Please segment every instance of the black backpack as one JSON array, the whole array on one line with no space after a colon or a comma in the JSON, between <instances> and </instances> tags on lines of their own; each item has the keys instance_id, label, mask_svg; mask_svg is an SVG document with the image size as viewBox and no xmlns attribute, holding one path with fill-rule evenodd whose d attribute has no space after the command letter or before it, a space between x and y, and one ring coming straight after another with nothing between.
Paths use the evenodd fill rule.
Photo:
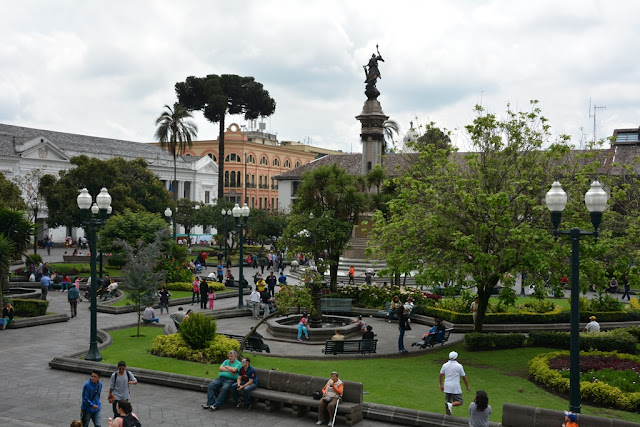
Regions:
<instances>
[{"instance_id":1,"label":"black backpack","mask_svg":"<svg viewBox=\"0 0 640 427\"><path fill-rule=\"evenodd\" d=\"M141 425L140 421L131 414L127 414L126 416L121 417L122 419L122 423L123 427L141 427Z\"/></svg>"}]
</instances>

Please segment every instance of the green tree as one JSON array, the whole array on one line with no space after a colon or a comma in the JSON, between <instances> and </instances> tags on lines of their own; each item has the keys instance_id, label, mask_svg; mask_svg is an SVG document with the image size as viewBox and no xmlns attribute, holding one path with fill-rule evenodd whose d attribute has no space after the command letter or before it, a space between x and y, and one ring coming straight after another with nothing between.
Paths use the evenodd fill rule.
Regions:
<instances>
[{"instance_id":1,"label":"green tree","mask_svg":"<svg viewBox=\"0 0 640 427\"><path fill-rule=\"evenodd\" d=\"M167 105L164 106L165 110L156 120L157 129L155 135L156 139L160 142L162 148L167 148L172 155L174 167L173 192L174 205L177 205L177 155L183 155L187 147L192 147L192 138L197 137L197 126L189 120L192 116L189 110L179 103L174 103L173 109Z\"/></svg>"},{"instance_id":2,"label":"green tree","mask_svg":"<svg viewBox=\"0 0 640 427\"><path fill-rule=\"evenodd\" d=\"M385 120L383 124L383 148L382 153L385 154L390 151L395 149L395 137L399 136L400 128L397 122L393 120ZM389 145L390 146L394 147L393 149L388 149Z\"/></svg>"},{"instance_id":3,"label":"green tree","mask_svg":"<svg viewBox=\"0 0 640 427\"><path fill-rule=\"evenodd\" d=\"M550 178L561 172L558 159L568 151L567 137L549 145L549 126L533 100L532 110L528 112L515 112L508 109L506 118L502 120L476 106L478 114L472 125L466 127L474 151L461 155L449 146L437 144L414 144L418 155L409 171L398 179L398 197L389 203L390 215L387 221L381 213L376 213L371 242L375 250L398 268L419 270L418 283L435 285L450 282L477 288L480 301L475 328L480 332L489 299L495 286L505 275L525 270L537 274L546 274L557 247L549 231L549 215L543 201L550 184Z\"/></svg>"},{"instance_id":4,"label":"green tree","mask_svg":"<svg viewBox=\"0 0 640 427\"><path fill-rule=\"evenodd\" d=\"M7 208L15 210L26 210L27 207L25 202L22 197L20 189L15 183L10 181L5 178L4 174L0 174L0 208Z\"/></svg>"},{"instance_id":5,"label":"green tree","mask_svg":"<svg viewBox=\"0 0 640 427\"><path fill-rule=\"evenodd\" d=\"M102 187L106 187L112 197L112 204L113 214L122 212L126 209L136 212L146 211L154 213L162 213L170 203L169 193L157 176L148 169L146 161L142 159L127 161L122 158L114 158L105 161L85 156L78 156L71 159L71 165L75 167L66 171L61 171L58 178L52 175L45 175L40 179L39 190L44 197L48 210L48 225L53 228L60 226L78 227L83 219L80 210L77 206L76 201L79 189L86 187L95 198Z\"/></svg>"},{"instance_id":6,"label":"green tree","mask_svg":"<svg viewBox=\"0 0 640 427\"><path fill-rule=\"evenodd\" d=\"M115 242L122 241L126 241L129 245L134 246L140 241L147 245L152 243L156 239L157 233L163 230L167 230L167 222L160 214L147 212L134 212L126 208L125 211L120 214L112 216L106 221L99 233L98 245L100 252L118 252L119 245Z\"/></svg>"},{"instance_id":7,"label":"green tree","mask_svg":"<svg viewBox=\"0 0 640 427\"><path fill-rule=\"evenodd\" d=\"M358 191L355 185L356 179L335 164L321 166L304 174L297 194L298 196L288 219L288 223L283 235L285 245L292 250L314 254L316 259L319 254L326 254L326 262L329 266L331 287L334 292L337 288L337 274L340 256L351 239L353 227L357 222L360 214L366 206L367 196Z\"/></svg>"},{"instance_id":8,"label":"green tree","mask_svg":"<svg viewBox=\"0 0 640 427\"><path fill-rule=\"evenodd\" d=\"M146 244L141 240L135 245L131 245L123 240L118 242L124 250L126 261L124 269L122 270L124 281L122 288L127 293L127 297L137 309L138 316L137 325L137 336L140 337L140 327L142 312L146 307L156 302L158 298L157 293L160 286L164 280L165 271L156 268L160 263L163 255L166 241L169 238L167 229L157 234L153 242Z\"/></svg>"},{"instance_id":9,"label":"green tree","mask_svg":"<svg viewBox=\"0 0 640 427\"><path fill-rule=\"evenodd\" d=\"M245 120L252 120L262 116L269 116L274 113L276 104L261 83L255 81L254 77L244 77L229 74L217 75L212 74L205 77L198 77L190 76L183 82L176 83L175 88L179 102L189 110L201 110L207 120L213 123L219 123L219 140L218 163L219 168L218 195L219 200L224 199L224 172L225 150L224 142L225 120L226 115L244 114Z\"/></svg>"},{"instance_id":10,"label":"green tree","mask_svg":"<svg viewBox=\"0 0 640 427\"><path fill-rule=\"evenodd\" d=\"M4 306L3 294L9 290L8 274L13 261L13 255L15 250L15 246L12 241L0 233L0 307Z\"/></svg>"},{"instance_id":11,"label":"green tree","mask_svg":"<svg viewBox=\"0 0 640 427\"><path fill-rule=\"evenodd\" d=\"M287 216L280 212L270 212L258 209L253 209L250 214L247 225L247 233L251 238L259 241L263 241L271 236L280 237L284 231L287 221Z\"/></svg>"},{"instance_id":12,"label":"green tree","mask_svg":"<svg viewBox=\"0 0 640 427\"><path fill-rule=\"evenodd\" d=\"M177 222L183 226L189 242L190 242L190 232L193 227L201 224L202 218L199 214L199 210L201 205L197 202L184 198L177 201L175 217Z\"/></svg>"}]
</instances>

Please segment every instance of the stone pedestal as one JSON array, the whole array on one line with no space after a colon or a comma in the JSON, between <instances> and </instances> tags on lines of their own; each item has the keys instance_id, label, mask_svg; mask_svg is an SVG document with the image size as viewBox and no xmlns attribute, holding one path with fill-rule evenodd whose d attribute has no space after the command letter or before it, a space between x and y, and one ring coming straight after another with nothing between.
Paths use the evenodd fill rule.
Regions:
<instances>
[{"instance_id":1,"label":"stone pedestal","mask_svg":"<svg viewBox=\"0 0 640 427\"><path fill-rule=\"evenodd\" d=\"M355 118L361 122L361 140L363 148L362 161L362 174L366 175L374 166L382 163L383 148L384 144L383 124L390 117L383 113L380 102L374 99L368 99L364 104L362 112Z\"/></svg>"}]
</instances>

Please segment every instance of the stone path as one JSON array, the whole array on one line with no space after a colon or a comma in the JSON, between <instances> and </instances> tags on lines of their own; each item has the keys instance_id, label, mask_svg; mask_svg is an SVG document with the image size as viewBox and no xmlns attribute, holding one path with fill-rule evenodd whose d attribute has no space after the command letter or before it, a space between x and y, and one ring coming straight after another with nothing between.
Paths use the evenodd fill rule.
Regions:
<instances>
[{"instance_id":1,"label":"stone path","mask_svg":"<svg viewBox=\"0 0 640 427\"><path fill-rule=\"evenodd\" d=\"M81 390L89 375L49 369L48 362L55 357L88 350L89 337L89 304L84 300L78 307L79 316L67 322L28 328L0 330L0 427L25 426L68 426L73 419L79 418ZM264 412L259 409L250 412L228 408L215 412L203 410L199 407L205 400L204 393L141 383L132 387L132 401L135 413L139 415L144 426L222 426L233 425L270 426L287 426L314 425L315 417L311 414L304 418L291 418L285 410L274 414ZM310 345L293 342L268 341L273 353L290 356L325 357L321 352L322 345ZM397 324L389 324L377 319L369 319L379 337L380 352L396 355L397 337ZM101 330L135 323L136 313L116 315L98 313L98 326ZM254 322L251 317L219 320L218 332L243 334ZM49 292L50 312L68 313L66 294L58 292ZM107 427L111 409L106 399L108 392L108 376L102 376L102 425ZM426 326L417 326L405 336L405 344L411 351L410 344L425 332ZM216 300L216 309L231 308L237 306L237 299ZM367 427L392 425L385 423L366 420L360 426ZM54 249L50 260L60 259L63 251ZM196 306L185 305L185 309L191 308L200 311ZM162 322L169 320L166 314L160 317ZM245 269L251 274L254 269Z\"/></svg>"}]
</instances>

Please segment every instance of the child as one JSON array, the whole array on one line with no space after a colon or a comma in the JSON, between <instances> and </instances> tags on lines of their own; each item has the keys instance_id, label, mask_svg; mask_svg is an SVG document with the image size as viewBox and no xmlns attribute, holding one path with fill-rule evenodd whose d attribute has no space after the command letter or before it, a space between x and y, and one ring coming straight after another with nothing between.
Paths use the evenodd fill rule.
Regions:
<instances>
[{"instance_id":1,"label":"child","mask_svg":"<svg viewBox=\"0 0 640 427\"><path fill-rule=\"evenodd\" d=\"M353 320L352 323L356 323L360 326L361 334L365 334L364 333L366 330L366 324L362 319L362 315L359 315L357 319Z\"/></svg>"},{"instance_id":2,"label":"child","mask_svg":"<svg viewBox=\"0 0 640 427\"><path fill-rule=\"evenodd\" d=\"M577 420L577 414L571 413L573 412L564 411L565 419L565 423L562 424L562 427L578 427Z\"/></svg>"},{"instance_id":3,"label":"child","mask_svg":"<svg viewBox=\"0 0 640 427\"><path fill-rule=\"evenodd\" d=\"M214 308L214 300L216 299L216 295L214 290L213 287L211 287L208 292L209 307L212 311Z\"/></svg>"}]
</instances>

